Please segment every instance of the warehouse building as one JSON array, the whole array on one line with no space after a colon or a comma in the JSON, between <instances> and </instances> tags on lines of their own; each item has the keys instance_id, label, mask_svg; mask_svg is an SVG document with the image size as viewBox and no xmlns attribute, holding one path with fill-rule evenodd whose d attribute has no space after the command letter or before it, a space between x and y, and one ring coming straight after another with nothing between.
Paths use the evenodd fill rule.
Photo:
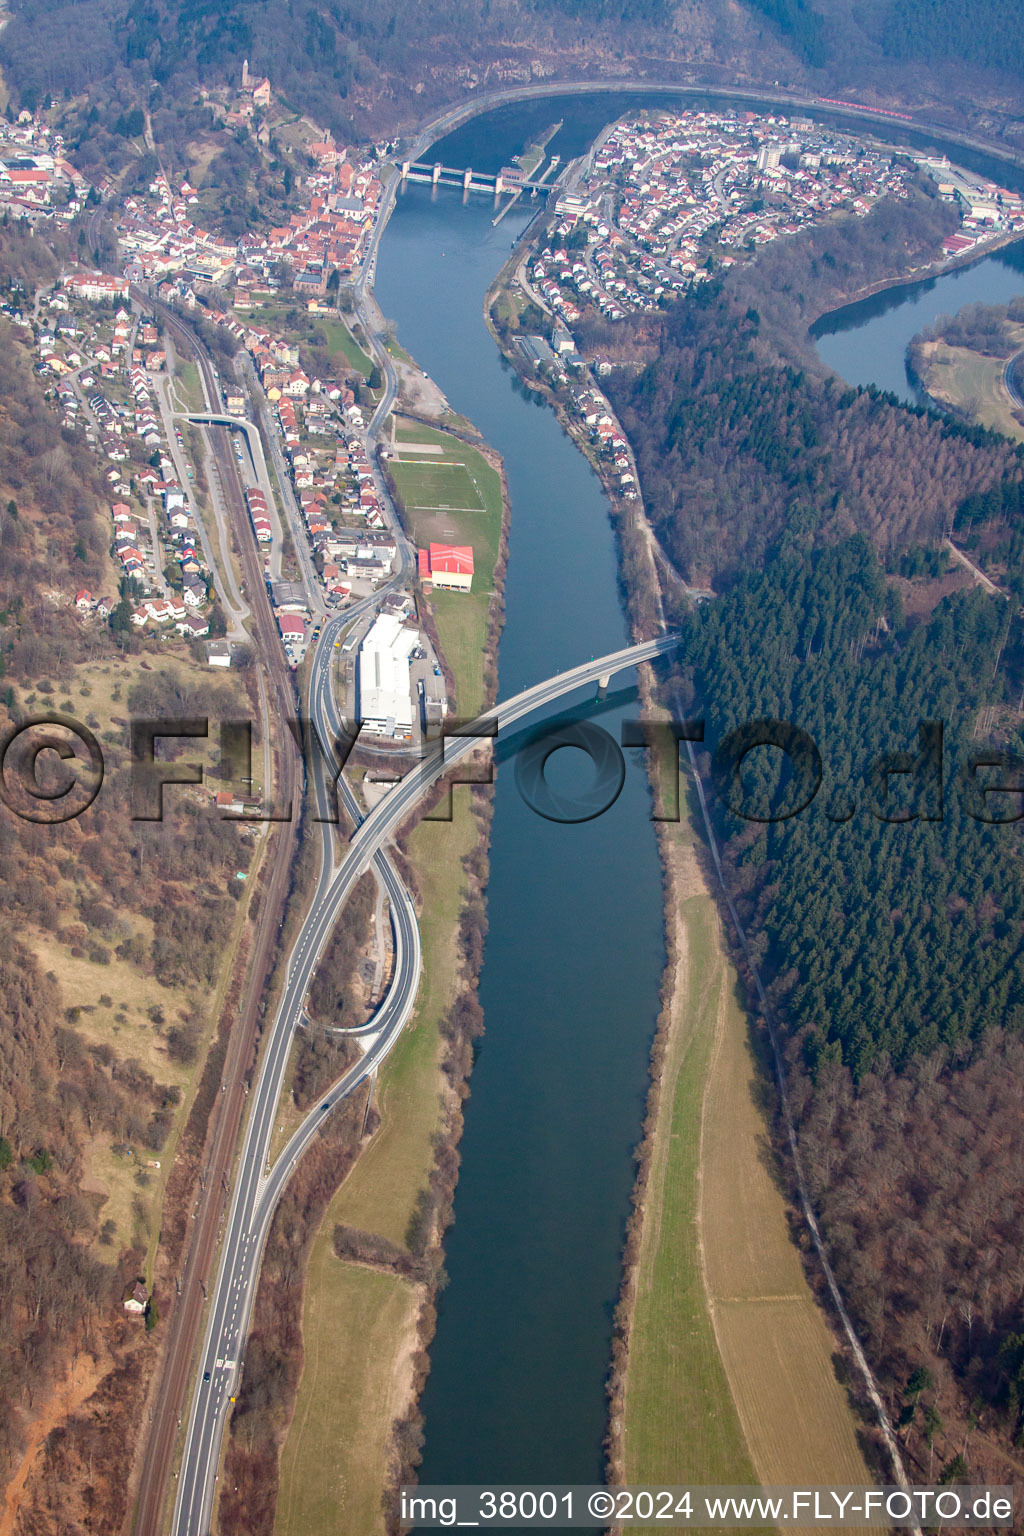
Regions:
<instances>
[{"instance_id":1,"label":"warehouse building","mask_svg":"<svg viewBox=\"0 0 1024 1536\"><path fill-rule=\"evenodd\" d=\"M395 738L412 738L413 710L410 670L411 653L419 646L419 631L405 626L398 615L384 613L378 616L363 640L358 653L357 683L358 687L358 713L364 733Z\"/></svg>"}]
</instances>

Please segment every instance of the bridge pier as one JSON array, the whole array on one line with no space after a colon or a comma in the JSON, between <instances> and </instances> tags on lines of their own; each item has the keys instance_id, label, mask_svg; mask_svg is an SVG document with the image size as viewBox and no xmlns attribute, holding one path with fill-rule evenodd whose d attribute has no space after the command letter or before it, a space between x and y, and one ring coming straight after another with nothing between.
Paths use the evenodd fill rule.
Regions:
<instances>
[{"instance_id":1,"label":"bridge pier","mask_svg":"<svg viewBox=\"0 0 1024 1536\"><path fill-rule=\"evenodd\" d=\"M433 166L432 175L432 185L436 187L439 184L442 166L440 162L436 162Z\"/></svg>"},{"instance_id":2,"label":"bridge pier","mask_svg":"<svg viewBox=\"0 0 1024 1536\"><path fill-rule=\"evenodd\" d=\"M495 177L495 196L499 195L504 189L504 185L503 178L499 172Z\"/></svg>"},{"instance_id":3,"label":"bridge pier","mask_svg":"<svg viewBox=\"0 0 1024 1536\"><path fill-rule=\"evenodd\" d=\"M408 177L411 167L411 163L408 159L402 162L401 171L401 179L404 184Z\"/></svg>"},{"instance_id":4,"label":"bridge pier","mask_svg":"<svg viewBox=\"0 0 1024 1536\"><path fill-rule=\"evenodd\" d=\"M463 178L463 188L465 192L469 192L473 173L472 168L468 168L464 171Z\"/></svg>"},{"instance_id":5,"label":"bridge pier","mask_svg":"<svg viewBox=\"0 0 1024 1536\"><path fill-rule=\"evenodd\" d=\"M603 695L606 693L610 683L610 674L605 674L598 679L598 685L599 693Z\"/></svg>"}]
</instances>

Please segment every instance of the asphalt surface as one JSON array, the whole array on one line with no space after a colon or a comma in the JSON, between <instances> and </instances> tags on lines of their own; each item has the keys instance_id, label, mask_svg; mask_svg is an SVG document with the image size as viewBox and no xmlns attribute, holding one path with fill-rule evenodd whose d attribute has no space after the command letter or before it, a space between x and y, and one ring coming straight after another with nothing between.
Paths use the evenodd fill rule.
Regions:
<instances>
[{"instance_id":1,"label":"asphalt surface","mask_svg":"<svg viewBox=\"0 0 1024 1536\"><path fill-rule=\"evenodd\" d=\"M360 613L376 607L387 590L401 581L413 561L409 542L399 535L400 571L384 589L324 622L313 659L309 698L310 719L321 747L310 767L322 842L321 871L311 908L291 952L281 1004L265 1041L244 1134L195 1383L178 1482L173 1524L175 1536L204 1536L210 1529L223 1434L232 1395L239 1381L243 1348L257 1288L261 1256L277 1202L300 1158L333 1106L374 1072L396 1040L414 1007L421 962L419 932L413 903L384 848L438 778L479 745L475 737L450 738L443 751L418 763L365 820L343 776L337 778L337 792L357 828L344 858L336 865L330 781L334 776L333 744L342 726L330 682L335 639ZM312 976L342 908L357 880L371 865L388 894L394 938L393 983L368 1029L360 1032L364 1055L323 1097L270 1168L269 1153L295 1031L300 1022ZM665 638L589 663L528 690L480 718L505 725L579 687L674 647L675 639ZM356 294L356 306L384 378L384 391L368 428L375 478L379 473L371 446L398 395L397 375L381 335L370 321L365 285L372 274L377 245L387 219L379 219ZM208 398L216 403L218 382L207 360Z\"/></svg>"},{"instance_id":2,"label":"asphalt surface","mask_svg":"<svg viewBox=\"0 0 1024 1536\"><path fill-rule=\"evenodd\" d=\"M345 852L338 860L333 822L334 744L344 732L332 686L332 660L338 634L363 612L376 608L385 592L401 581L412 563L412 549L401 535L399 571L386 587L324 622L313 658L309 686L309 716L319 747L307 765L319 821L314 823L322 840L320 873L311 906L290 954L279 1010L266 1034L245 1126L197 1371L178 1481L173 1523L174 1536L204 1536L211 1528L223 1431L240 1375L243 1349L257 1289L261 1257L276 1206L289 1178L333 1107L374 1072L396 1041L415 1004L421 965L420 938L414 905L385 848L437 780L480 745L476 737L455 737L416 764L365 819L345 777L337 774L336 793L356 828ZM388 895L394 939L393 984L369 1025L357 1033L365 1054L327 1092L270 1166L270 1149L295 1032L301 1021L311 980L343 906L359 878L371 867ZM590 662L538 684L480 716L480 723L504 727L573 691L675 647L675 637L664 637ZM356 295L357 309L384 377L384 391L370 424L371 461L379 474L371 446L397 397L398 379L382 336L369 319L365 282L372 274L377 244L386 220L380 219ZM186 331L201 362L209 401L219 403L219 383L206 355ZM178 1376L189 1366L188 1329L182 1329L177 1357L168 1361ZM224 475L234 470L233 455L225 451Z\"/></svg>"},{"instance_id":3,"label":"asphalt surface","mask_svg":"<svg viewBox=\"0 0 1024 1536\"><path fill-rule=\"evenodd\" d=\"M336 865L333 831L328 820L322 824L323 866L314 903L293 950L284 995L266 1044L242 1151L192 1405L174 1515L174 1532L204 1535L210 1528L217 1465L226 1412L236 1379L258 1276L260 1257L275 1206L295 1166L331 1108L372 1072L390 1049L412 1008L419 974L419 942L414 910L385 851L386 843L437 778L477 744L472 738L449 740L445 759L420 764L358 825L343 859ZM395 934L395 979L365 1038L366 1054L331 1090L298 1129L268 1174L266 1160L290 1048L316 963L355 880L372 865L388 891ZM497 718L502 727L579 687L672 648L676 639L665 637L560 675L497 707L481 719ZM397 395L397 377L377 324L380 318L367 287L373 280L377 247L396 188L391 184L355 294L357 310L385 380L385 391L371 421L371 437L379 431ZM323 743L333 740L339 724L330 684L330 663L337 629L380 600L380 593L325 624L315 658L310 699L314 725ZM492 93L442 115L423 131L407 154L418 160L431 142L458 122L502 101L594 86L545 85ZM330 794L322 762L313 771L319 814L328 816ZM805 104L799 96L741 89L734 94L787 105ZM359 812L342 780L337 789L354 819ZM945 132L944 137L988 149L992 146ZM402 541L402 567L406 569L410 551ZM671 86L683 98L699 87L682 88ZM858 114L878 124L879 117L866 113ZM619 88L620 82L604 82L605 88Z\"/></svg>"},{"instance_id":4,"label":"asphalt surface","mask_svg":"<svg viewBox=\"0 0 1024 1536\"><path fill-rule=\"evenodd\" d=\"M300 765L285 731L277 779L284 802L292 807L292 820L275 827L260 929L248 959L246 981L211 1121L200 1193L192 1217L192 1234L177 1285L178 1293L170 1318L166 1352L141 1468L133 1528L137 1536L156 1536L165 1529L165 1499L183 1417L191 1368L207 1298L207 1283L221 1237L230 1174L246 1101L243 1085L254 1059L262 1004L277 943L300 822ZM233 526L251 605L252 631L267 675L260 696L271 704L279 721L295 715L294 683L285 661L265 587L259 554L252 538L237 465L226 428L209 428L220 486ZM198 363L207 406L216 414L221 404L219 376L201 341L174 310L136 289L135 300L160 312L179 349ZM394 526L400 549L399 572L371 597L349 606L332 626L332 633L376 606L414 564L414 554L401 532L397 515L383 486L384 503ZM392 865L381 877L397 913L405 896ZM379 410L382 421L397 393L397 379L392 369ZM323 824L325 867L329 867L334 853L332 828ZM349 790L346 802L355 822L359 811ZM267 422L271 451L277 441ZM409 941L418 946L418 931Z\"/></svg>"},{"instance_id":5,"label":"asphalt surface","mask_svg":"<svg viewBox=\"0 0 1024 1536\"><path fill-rule=\"evenodd\" d=\"M444 751L422 759L358 825L338 866L334 863L331 825L322 823L325 859L310 911L294 945L279 1009L267 1036L247 1125L200 1359L179 1479L173 1526L174 1536L204 1536L210 1529L222 1435L235 1388L258 1279L262 1251L276 1205L298 1161L334 1106L375 1071L396 1041L414 1006L420 970L419 934L413 904L384 853L386 845L441 776L480 745L477 737L448 738ZM315 969L343 906L358 879L373 864L388 889L395 935L394 980L362 1043L367 1050L309 1114L268 1171L270 1149L291 1046ZM495 720L500 730L573 691L675 648L678 637L666 636L588 662L527 689L478 717L481 727ZM330 658L345 615L329 621L321 633L309 692L312 719L320 740L331 740L338 719L330 704ZM321 760L313 770L319 815L329 816L327 775Z\"/></svg>"},{"instance_id":6,"label":"asphalt surface","mask_svg":"<svg viewBox=\"0 0 1024 1536\"><path fill-rule=\"evenodd\" d=\"M199 1197L190 1219L191 1233L178 1281L178 1293L169 1319L166 1352L136 1498L134 1528L138 1536L155 1536L165 1528L164 1499L187 1393L190 1368L206 1296L206 1284L216 1256L224 1199L245 1103L243 1084L253 1062L263 1000L278 937L278 914L283 912L299 827L299 763L287 732L282 732L276 746L278 796L293 809L293 821L281 823L271 831L262 908L263 917L246 960L245 980L229 1039L221 1083L223 1091L217 1094L204 1148L206 1159ZM213 428L211 440L226 507L233 524L251 604L252 633L265 670L261 695L279 720L294 713L294 686L286 665L265 590L238 478L236 462L226 433ZM194 336L176 316L160 307L180 349L198 360L208 399L216 401L216 374ZM135 295L149 305L148 295Z\"/></svg>"}]
</instances>

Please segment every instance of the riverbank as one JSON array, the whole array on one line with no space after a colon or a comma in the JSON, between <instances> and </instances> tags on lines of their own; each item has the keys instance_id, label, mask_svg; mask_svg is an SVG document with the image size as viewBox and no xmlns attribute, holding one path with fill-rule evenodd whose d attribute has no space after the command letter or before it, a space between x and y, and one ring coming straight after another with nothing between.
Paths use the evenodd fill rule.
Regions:
<instances>
[{"instance_id":1,"label":"riverbank","mask_svg":"<svg viewBox=\"0 0 1024 1536\"><path fill-rule=\"evenodd\" d=\"M883 292L922 285L966 269L1006 248L1024 241L1024 237L1019 232L1003 234L987 241L983 248L975 248L954 259L943 259L898 275L879 280L843 297L842 302L823 312L808 327L809 334L815 339L826 331L825 322L841 321L848 310Z\"/></svg>"},{"instance_id":2,"label":"riverbank","mask_svg":"<svg viewBox=\"0 0 1024 1536\"><path fill-rule=\"evenodd\" d=\"M615 1482L724 1483L867 1483L873 1479L858 1445L859 1425L833 1365L837 1344L808 1283L791 1231L783 1177L771 1154L770 1075L752 1046L750 1021L719 924L717 904L705 874L691 823L658 825L663 880L667 963L628 1233L608 1384L608 1479ZM497 305L522 253L516 248L484 301L491 334L526 386L553 405L560 423L602 479L619 542L621 575L635 632L651 624L657 611L658 547L639 498L627 501L612 470L568 407L563 392L528 376L495 324L491 309ZM640 683L646 718L656 715L649 678Z\"/></svg>"},{"instance_id":3,"label":"riverbank","mask_svg":"<svg viewBox=\"0 0 1024 1536\"><path fill-rule=\"evenodd\" d=\"M491 809L488 792L459 789L453 795L451 822L426 819L444 795L440 792L399 840L417 898L424 959L417 1010L382 1071L376 1093L377 1125L361 1156L326 1208L313 1241L302 1307L303 1365L280 1457L276 1536L293 1536L338 1525L370 1534L392 1528L389 1507L400 1482L414 1478L422 1436L418 1402L427 1378L438 1288L443 1282L443 1247L458 1175L462 1114L481 1019L476 994L484 931ZM481 550L477 601L445 593L448 609L427 623L456 696L482 708L497 698L497 650L504 618L503 594L508 542L508 495L500 457L482 443L461 448L495 477L484 499L496 533ZM475 642L463 644L466 616L457 606L473 603ZM354 1244L360 1251L379 1255L371 1261L340 1256ZM347 1248L336 1240L342 1230L348 1235Z\"/></svg>"},{"instance_id":4,"label":"riverbank","mask_svg":"<svg viewBox=\"0 0 1024 1536\"><path fill-rule=\"evenodd\" d=\"M658 826L666 920L666 967L658 1031L651 1053L649 1090L630 1219L623 1255L623 1279L617 1311L609 1385L608 1480L613 1483L645 1482L752 1483L757 1479L722 1360L709 1311L700 1237L702 1110L708 1075L722 1021L725 975L720 955L717 912L705 884L688 822Z\"/></svg>"},{"instance_id":5,"label":"riverbank","mask_svg":"<svg viewBox=\"0 0 1024 1536\"><path fill-rule=\"evenodd\" d=\"M590 81L548 79L541 83L509 87L475 95L473 99L446 110L418 128L411 152L412 158L421 159L432 145L472 120L509 104L547 98L617 94L699 100L707 98L736 105L755 102L818 118L869 124L925 139L940 147L954 146L995 158L1017 168L1024 164L1020 151L957 128L899 117L890 110L851 103L833 104L820 97L789 90L763 88L755 79L744 82L639 80L630 77Z\"/></svg>"},{"instance_id":6,"label":"riverbank","mask_svg":"<svg viewBox=\"0 0 1024 1536\"><path fill-rule=\"evenodd\" d=\"M464 1042L457 1040L458 1059L446 1038L447 1022L475 989L459 962L459 928L480 876L469 874L467 864L485 873L487 820L457 794L452 824L421 822L405 840L408 868L415 878L421 912L423 971L418 1008L381 1074L374 1094L378 1124L360 1159L323 1214L313 1246L302 1309L303 1364L291 1420L281 1451L279 1501L274 1529L278 1536L340 1528L381 1533L387 1526L381 1497L390 1484L412 1471L418 1446L417 1403L427 1371L426 1351L434 1329L434 1295L441 1272L441 1246L450 1197L442 1182L456 1171L464 1077L459 1071ZM411 1261L413 1275L387 1260L372 1265L339 1257L333 1236L340 1227L366 1234Z\"/></svg>"},{"instance_id":7,"label":"riverbank","mask_svg":"<svg viewBox=\"0 0 1024 1536\"><path fill-rule=\"evenodd\" d=\"M922 341L913 350L912 371L925 394L939 411L948 411L963 420L995 430L1017 441L1024 441L1024 422L1006 384L1007 358L988 355L969 347L950 345L940 339L933 341ZM1024 326L1015 326L1012 331L1017 347L1024 346Z\"/></svg>"},{"instance_id":8,"label":"riverbank","mask_svg":"<svg viewBox=\"0 0 1024 1536\"><path fill-rule=\"evenodd\" d=\"M488 1028L467 1107L455 1226L445 1245L450 1282L443 1294L424 1397L425 1441L421 1480L441 1482L599 1474L605 1425L604 1384L622 1238L663 954L656 854L647 826L647 791L639 763L632 767L612 814L581 826L549 823L519 794L511 763L499 753L488 887L489 933L479 992ZM601 486L554 416L521 388L480 324L484 296L532 210L515 207L496 229L489 201L408 187L382 250L377 292L386 313L396 317L402 341L504 457L514 514L500 665L503 694L510 694L582 659L627 643L613 535ZM628 686L599 701L580 694L565 706L572 716L597 712L605 729L618 736L618 716L636 710ZM506 164L525 139L518 127L489 148ZM635 917L627 962L621 951L623 901Z\"/></svg>"},{"instance_id":9,"label":"riverbank","mask_svg":"<svg viewBox=\"0 0 1024 1536\"><path fill-rule=\"evenodd\" d=\"M471 443L466 436L428 426L403 416L396 423L390 455L382 465L392 499L398 508L406 534L417 549L426 550L432 544L467 546L474 552L471 591L444 591L426 582L418 607L422 621L436 647L444 669L450 710L465 719L473 718L495 697L496 675L493 664L502 625L502 593L507 555L508 499L501 459L479 437Z\"/></svg>"},{"instance_id":10,"label":"riverbank","mask_svg":"<svg viewBox=\"0 0 1024 1536\"><path fill-rule=\"evenodd\" d=\"M565 435L570 438L601 482L617 544L620 589L630 621L633 641L648 639L665 629L665 613L662 597L662 577L671 581L676 599L687 597L687 591L661 549L640 497L638 475L636 499L629 500L623 495L619 472L596 450L585 423L571 414L561 393L535 377L530 377L495 323L494 307L508 303L510 279L513 283L522 254L519 241L486 295L483 308L486 327L506 362L516 372L522 384L549 405ZM624 442L626 437L607 399L604 404ZM636 464L629 448L630 463L636 475Z\"/></svg>"},{"instance_id":11,"label":"riverbank","mask_svg":"<svg viewBox=\"0 0 1024 1536\"><path fill-rule=\"evenodd\" d=\"M666 964L658 1029L651 1054L649 1090L627 1235L609 1381L608 1480L623 1483L870 1483L873 1479L858 1445L859 1424L833 1364L839 1347L805 1277L773 1144L770 1079L721 926L710 861L693 825L700 812L690 793L682 803L680 821L657 824L666 916ZM654 784L660 810L670 803L668 786ZM660 713L648 696L644 716Z\"/></svg>"}]
</instances>

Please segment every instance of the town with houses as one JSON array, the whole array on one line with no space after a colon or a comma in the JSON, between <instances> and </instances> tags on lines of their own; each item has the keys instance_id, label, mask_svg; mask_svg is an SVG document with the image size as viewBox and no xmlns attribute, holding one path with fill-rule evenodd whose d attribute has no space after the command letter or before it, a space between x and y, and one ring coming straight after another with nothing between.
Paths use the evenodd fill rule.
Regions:
<instances>
[{"instance_id":1,"label":"town with houses","mask_svg":"<svg viewBox=\"0 0 1024 1536\"><path fill-rule=\"evenodd\" d=\"M82 212L92 189L91 184L65 157L63 136L49 127L46 122L27 111L22 111L13 123L0 119L0 211L35 220L42 216L57 222L69 222Z\"/></svg>"},{"instance_id":2,"label":"town with houses","mask_svg":"<svg viewBox=\"0 0 1024 1536\"><path fill-rule=\"evenodd\" d=\"M52 382L63 426L81 432L109 467L104 471L110 494L111 548L122 583L122 595L79 591L74 598L77 609L107 619L118 610L134 629L154 628L197 640L210 634L211 574L199 542L194 513L176 473L155 393L154 378L164 372L165 356L155 323L131 310L126 280L90 273L70 275L43 300L35 343L40 375Z\"/></svg>"},{"instance_id":3,"label":"town with houses","mask_svg":"<svg viewBox=\"0 0 1024 1536\"><path fill-rule=\"evenodd\" d=\"M277 292L287 272L287 285L296 298L317 300L325 295L332 272L347 279L359 270L381 206L383 189L374 159L368 160L358 151L337 146L329 134L305 146L314 166L303 179L304 204L284 225L245 233L236 244L199 225L199 192L185 179L173 186L162 173L151 182L145 197L124 197L117 211L117 234L127 276L136 281L182 276L188 285L231 287L236 305L248 304L251 294ZM251 77L245 64L237 104L227 114L227 125L235 127L270 102L269 82Z\"/></svg>"},{"instance_id":4,"label":"town with houses","mask_svg":"<svg viewBox=\"0 0 1024 1536\"><path fill-rule=\"evenodd\" d=\"M863 217L882 196L907 197L909 181L919 169L938 183L939 195L960 206L962 230L948 237L943 249L949 258L959 257L987 238L1024 230L1024 203L1019 195L939 159L909 155L805 120L745 112L690 111L679 113L646 113L623 118L602 138L578 187L559 196L548 241L529 264L528 280L535 301L570 327L591 304L609 319L657 309L663 298L677 295L767 243L843 210ZM555 352L572 350L564 338Z\"/></svg>"},{"instance_id":5,"label":"town with houses","mask_svg":"<svg viewBox=\"0 0 1024 1536\"><path fill-rule=\"evenodd\" d=\"M732 844L701 783L681 827L616 862L619 834L589 859L569 845L580 813L550 814L508 756L567 734L511 725L556 712L553 724L602 712L614 681L654 670L639 700L683 705L694 636L723 633L744 658L754 699L764 665L740 632L747 604L769 660L799 617L785 558L809 544L841 624L871 629L863 613L904 614L906 628L879 616L867 655L886 687L907 633L942 650L940 625L965 633L956 661L993 643L971 740L1013 738L1012 540L1003 527L1024 498L1009 443L965 397L931 392L902 413L894 395L785 372L816 300L886 311L861 301L890 282L916 287L1024 234L1024 194L919 145L962 144L996 171L1024 123L1003 106L949 102L929 130L923 106L941 91L916 84L913 115L796 92L858 89L810 63L789 71L786 13L815 9L745 0L744 51L735 74L715 63L730 8L687 22L685 56L633 59L630 28L572 4L572 70L525 59L530 29L512 58L476 70L439 25L428 49L390 18L410 66L439 77L416 111L389 82L376 30L320 17L315 7L257 16L255 9L177 6L188 71L173 73L168 7L132 5L121 22L130 44L87 94L21 92L8 65L0 107L0 321L10 350L9 399L24 407L25 429L11 443L4 704L15 735L41 721L93 729L111 748L111 785L139 820L138 724L150 714L167 741L153 781L180 791L188 817L112 835L113 813L79 826L29 827L24 868L0 846L24 893L7 948L15 1043L38 1047L29 1075L0 1082L0 1185L14 1232L40 1238L19 1272L10 1268L19 1329L39 1380L2 1394L13 1472L0 1533L133 1520L141 1535L244 1531L277 1504L307 1529L340 1509L344 1529L405 1530L438 1504L416 1481L437 1404L420 1400L446 1281L448 1224L465 1212L455 1185L498 1126L493 1161L525 1193L521 1234L499 1202L478 1200L497 1219L469 1234L517 1276L515 1243L579 1202L581 1125L623 1114L579 1052L546 1047L567 1021L566 1041L626 1040L607 1082L625 1081L635 1110L646 1071L635 1168L589 1161L621 1195L590 1297L578 1285L588 1266L538 1265L539 1358L554 1360L552 1424L604 1418L604 1482L619 1493L634 1477L637 1445L654 1468L686 1440L695 1402L719 1439L737 1425L741 1467L790 1453L745 1431L768 1408L812 1396L823 1427L822 1455L856 1483L892 1453L895 1479L988 1497L988 1467L1004 1456L996 1410L983 1393L959 1408L960 1366L998 1376L1024 1445L1024 1332L998 1347L998 1316L973 1293L969 1245L943 1238L960 1187L935 1177L941 1219L921 1224L934 1279L904 1334L877 1308L862 1269L909 1245L909 1218L873 1228L834 1220L845 1190L826 1173L903 1093L895 1040L935 1121L947 1086L958 1121L950 1138L982 1124L986 1090L1016 1064L1011 1030L996 1040L783 1015L787 959L764 922L782 844ZM707 1250L737 1248L735 1220L711 1227L715 1203L728 1209L730 1187L715 1169L716 1142L746 1141L760 1187L727 1160L755 1220L750 1268L795 1274L774 1341L760 1286L747 1286L732 1340L758 1328L774 1349L745 1352L782 1381L775 1401L719 1339L719 1297L689 1282L689 1228ZM736 420L749 407L755 429L725 434L713 382L698 396L672 357L706 303L702 346L735 363ZM496 765L515 768L523 802L553 826L550 890L485 797ZM983 355L1024 430L1024 326L1015 303L985 310L978 337L1008 315L1004 356ZM833 950L811 953L808 911L828 910L828 872L776 901L815 985ZM681 1434L658 1402L665 1348L713 1363L716 1391L678 1392ZM374 297L379 242L407 181L434 248L393 229L379 286L381 305L402 271L393 322ZM782 536L761 517L754 492L814 471L836 437L835 482L795 487ZM599 1351L555 1313L570 1273L612 1366L590 1374ZM711 420L689 461L654 465L678 418ZM864 963L850 951L879 998L903 959L882 937ZM461 1110L485 1023L505 1057L487 1056L473 1127ZM812 262L796 343L776 286ZM682 1272L689 1293L678 1339L650 1341ZM691 1104L721 1116L715 1133L671 1147ZM454 200L485 199L465 221L491 274L477 286ZM665 820L654 778L620 802L624 814ZM727 1198L671 1209L662 1186L689 1182ZM569 460L526 438L525 417L557 424ZM502 1020L502 976L530 971L538 1006L516 993ZM464 338L486 322L499 394ZM938 488L915 522L889 515L930 479ZM358 122L405 135L392 142L348 144ZM399 342L427 351L444 326L435 380ZM481 1424L515 1427L516 1387ZM301 70L278 45L284 27L306 41ZM729 681L728 643L697 682ZM677 1096L667 1072L700 1033ZM575 159L604 103L619 113ZM511 127L489 134L473 113L501 109ZM57 16L69 52L90 22ZM524 631L524 667L508 666L507 635ZM864 1187L872 1149L840 1170ZM281 79L236 68L243 47ZM305 114L328 99L337 136ZM862 639L851 645L850 688L859 686ZM983 160L983 110L1000 128ZM699 1018L687 955L701 958ZM526 609L518 609L523 556L530 567ZM623 111L626 102L669 101L673 108ZM503 1292L498 1354L510 1329Z\"/></svg>"},{"instance_id":6,"label":"town with houses","mask_svg":"<svg viewBox=\"0 0 1024 1536\"><path fill-rule=\"evenodd\" d=\"M367 415L380 395L344 360L326 377L305 369L294 331L279 323L283 299L293 314L339 316L333 289L359 276L385 202L381 163L324 135L310 142L298 209L285 223L228 240L199 223L199 193L188 181L157 174L146 192L109 201L122 261L122 272L66 271L28 320L10 294L0 308L33 330L37 362L65 428L82 433L104 462L118 591L73 594L78 611L132 632L205 641L211 666L231 663L181 417L184 401L154 311L147 311L143 290L222 329L249 362L237 384L228 381L217 409L271 433L266 447L283 473L277 484L235 436L248 513L288 662L300 666L322 615L373 594L399 570L399 548L382 469L367 441ZM610 365L580 356L572 328L589 305L611 320L651 309L772 241L842 209L862 216L882 196L906 197L911 179L923 171L960 211L960 230L945 240L944 257L954 261L982 241L1024 229L1022 198L941 159L910 156L804 120L742 111L632 114L612 126L554 199L554 218L519 273L523 289L551 321L546 335L515 336L523 366L567 387L566 406L597 451L610 490L628 502L640 500L635 461L598 381ZM390 590L360 641L352 682L369 733L402 744L415 735L414 693L421 694L420 726L436 729L445 707L439 662L416 622L416 598ZM70 217L96 195L63 156L63 141L38 118L23 112L15 123L0 123L0 203L32 220ZM418 552L418 592L471 590L473 549L435 544ZM252 125L271 103L270 82L250 76L247 68L223 115L228 126ZM302 581L284 530L289 526L304 539L319 587L314 595Z\"/></svg>"}]
</instances>

